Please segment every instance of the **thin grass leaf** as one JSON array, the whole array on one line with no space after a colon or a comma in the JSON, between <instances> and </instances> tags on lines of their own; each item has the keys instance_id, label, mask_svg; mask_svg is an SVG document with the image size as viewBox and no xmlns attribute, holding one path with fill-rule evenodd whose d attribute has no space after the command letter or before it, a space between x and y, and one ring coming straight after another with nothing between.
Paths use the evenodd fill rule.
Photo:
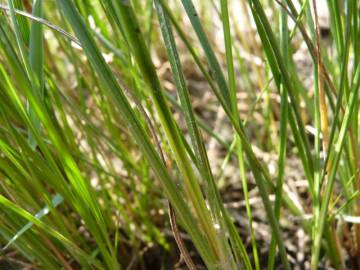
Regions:
<instances>
[{"instance_id":1,"label":"thin grass leaf","mask_svg":"<svg viewBox=\"0 0 360 270\"><path fill-rule=\"evenodd\" d=\"M60 194L56 194L53 198L52 200L52 204L49 208L49 206L46 206L34 215L35 218L40 219L44 216L50 213L51 209L54 208L55 208L63 202L63 198ZM23 234L30 229L33 225L33 223L31 222L29 222L16 233L2 249L3 250L7 249L10 245L11 245Z\"/></svg>"},{"instance_id":2,"label":"thin grass leaf","mask_svg":"<svg viewBox=\"0 0 360 270\"><path fill-rule=\"evenodd\" d=\"M238 112L237 104L235 74L233 59L231 38L229 17L228 10L228 4L226 0L221 0L221 18L222 20L225 44L226 58L227 62L228 78L231 107L232 112L237 123L240 123L239 110ZM245 174L245 167L243 157L244 153L243 153L241 140L238 134L235 139L236 141L237 154L244 192L245 202L246 202L247 214L249 218L250 231L251 237L254 260L255 269L259 269L259 260L258 255L252 224L252 219L247 186ZM247 265L247 268L251 267L250 265Z\"/></svg>"},{"instance_id":3,"label":"thin grass leaf","mask_svg":"<svg viewBox=\"0 0 360 270\"><path fill-rule=\"evenodd\" d=\"M34 89L40 97L43 97L44 87L43 58L44 60L43 37L42 24L36 22L32 22L31 27L30 33L29 52L29 64L32 71L38 82L35 84L37 89ZM32 15L36 17L42 17L42 0L36 0L33 4L33 8ZM30 118L33 122L37 130L40 130L40 123L31 107L28 107ZM34 150L36 146L36 142L33 136L29 132L29 143Z\"/></svg>"},{"instance_id":4,"label":"thin grass leaf","mask_svg":"<svg viewBox=\"0 0 360 270\"><path fill-rule=\"evenodd\" d=\"M10 210L17 214L21 216L41 229L53 237L57 239L65 245L66 245L69 250L82 261L83 265L87 265L90 270L90 264L93 264L100 269L104 269L98 263L97 261L92 259L88 256L71 241L61 234L49 226L42 222L39 218L35 217L23 209L19 207L10 201L6 198L0 194L0 206Z\"/></svg>"},{"instance_id":5,"label":"thin grass leaf","mask_svg":"<svg viewBox=\"0 0 360 270\"><path fill-rule=\"evenodd\" d=\"M280 123L280 143L278 153L278 171L276 187L274 209L275 214L278 219L280 219L280 212L283 189L284 178L285 170L286 157L287 135L288 105L288 96L287 89L282 82L280 92L281 96ZM280 45L285 57L285 65L288 67L291 62L290 57L288 42L289 36L287 14L285 10L281 10L280 21L281 32L280 39ZM268 269L270 270L274 269L276 249L276 243L272 236L269 253L268 265Z\"/></svg>"},{"instance_id":6,"label":"thin grass leaf","mask_svg":"<svg viewBox=\"0 0 360 270\"><path fill-rule=\"evenodd\" d=\"M204 30L199 19L197 12L191 0L181 0L184 8L196 34L202 47L205 54L208 60L210 68L210 72L213 76L221 93L225 103L231 109L230 95L229 89L219 63L213 51L207 38Z\"/></svg>"}]
</instances>

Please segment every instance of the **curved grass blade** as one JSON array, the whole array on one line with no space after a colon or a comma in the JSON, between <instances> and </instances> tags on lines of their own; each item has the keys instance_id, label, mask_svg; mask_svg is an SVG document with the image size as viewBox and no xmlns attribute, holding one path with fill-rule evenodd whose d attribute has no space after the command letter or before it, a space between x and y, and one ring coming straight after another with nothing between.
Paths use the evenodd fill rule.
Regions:
<instances>
[{"instance_id":1,"label":"curved grass blade","mask_svg":"<svg viewBox=\"0 0 360 270\"><path fill-rule=\"evenodd\" d=\"M40 219L44 216L48 214L51 210L53 208L55 208L63 202L63 198L60 194L56 194L53 198L52 200L52 204L49 208L49 206L46 206L41 210L34 215L35 218ZM11 245L23 234L33 226L33 222L29 222L16 233L2 249L3 250L7 249L10 245Z\"/></svg>"},{"instance_id":2,"label":"curved grass blade","mask_svg":"<svg viewBox=\"0 0 360 270\"><path fill-rule=\"evenodd\" d=\"M19 215L46 232L53 237L57 239L67 247L72 254L76 256L84 265L88 265L90 269L90 264L93 264L100 269L104 268L95 260L86 254L70 240L60 233L40 220L38 217L35 217L25 210L19 207L15 204L10 201L6 198L0 194L0 206L8 209Z\"/></svg>"}]
</instances>

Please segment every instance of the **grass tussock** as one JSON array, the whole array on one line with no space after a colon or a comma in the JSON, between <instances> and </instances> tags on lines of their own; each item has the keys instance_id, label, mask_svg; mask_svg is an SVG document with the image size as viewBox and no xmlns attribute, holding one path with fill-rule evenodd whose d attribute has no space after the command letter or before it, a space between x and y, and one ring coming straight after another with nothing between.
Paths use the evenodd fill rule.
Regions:
<instances>
[{"instance_id":1,"label":"grass tussock","mask_svg":"<svg viewBox=\"0 0 360 270\"><path fill-rule=\"evenodd\" d=\"M324 267L338 269L360 269L360 167L359 146L360 31L359 2L355 0L339 1L296 0L262 1L257 0L181 1L148 0L144 1L86 0L29 1L9 0L0 2L0 258L0 269L169 269L186 266L190 269L317 269ZM304 244L294 241L296 235L308 235Z\"/></svg>"}]
</instances>

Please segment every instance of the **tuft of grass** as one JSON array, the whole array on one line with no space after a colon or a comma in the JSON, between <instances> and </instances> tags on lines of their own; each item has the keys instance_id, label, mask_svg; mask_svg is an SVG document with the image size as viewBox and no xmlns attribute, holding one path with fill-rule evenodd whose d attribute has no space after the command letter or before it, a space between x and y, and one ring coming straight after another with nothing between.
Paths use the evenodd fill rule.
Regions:
<instances>
[{"instance_id":1,"label":"tuft of grass","mask_svg":"<svg viewBox=\"0 0 360 270\"><path fill-rule=\"evenodd\" d=\"M143 1L87 0L28 1L8 0L0 2L0 241L6 265L47 269L134 269L147 267L146 253L158 249L163 255L156 263L161 270L174 267L180 254L190 270L203 263L208 269L276 269L281 262L283 269L293 268L283 232L283 221L291 222L287 215L294 215L301 222L291 225L310 235L309 258L312 270L328 263L337 270L349 265L356 270L360 264L360 227L358 220L360 212L359 108L360 69L359 60L359 1L328 1L330 39L321 36L318 1L240 1L240 7L232 0L210 1L179 1L147 0ZM299 161L298 174L303 174L309 199L301 205L293 200L294 194L287 188L288 160ZM260 196L264 219L268 222L271 241L264 247L254 223L256 213L251 202L254 192ZM233 183L241 184L245 220L236 220L239 215L227 206L226 196ZM302 57L310 61L304 72L295 60L300 47L307 51ZM275 170L265 163L261 151L277 156ZM220 116L230 138L224 138L213 123ZM216 157L209 149L210 142L216 142L224 151ZM195 77L201 81L203 93L197 93L191 85ZM235 7L241 9L244 26L240 25ZM226 179L226 171L234 168L238 173ZM248 230L245 235L238 227L246 223ZM207 104L205 96L210 97L212 104ZM164 214L169 210L170 222ZM177 243L179 252L172 249Z\"/></svg>"}]
</instances>

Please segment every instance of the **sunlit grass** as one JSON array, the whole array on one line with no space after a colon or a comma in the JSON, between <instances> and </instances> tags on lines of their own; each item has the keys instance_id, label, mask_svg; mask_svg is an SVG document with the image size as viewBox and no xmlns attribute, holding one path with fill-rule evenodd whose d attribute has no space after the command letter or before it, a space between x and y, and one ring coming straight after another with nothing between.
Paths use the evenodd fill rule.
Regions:
<instances>
[{"instance_id":1,"label":"sunlit grass","mask_svg":"<svg viewBox=\"0 0 360 270\"><path fill-rule=\"evenodd\" d=\"M352 0L341 2L328 1L330 39L325 41L321 36L317 5L312 1L293 2L289 0L275 1L243 0L238 7L231 0L193 2L188 0L170 2L161 0L147 1L85 0L29 1L9 0L1 2L0 31L0 237L5 257L14 249L18 260L42 269L78 268L123 269L143 265L144 246L154 245L169 252L173 236L189 269L197 268L178 228L189 236L195 250L208 269L274 269L277 255L284 269L292 269L280 224L282 209L297 217L304 231L311 236L311 269L317 269L321 261L328 260L335 269L343 269L350 260L355 270L360 254L360 228L356 221L360 212L358 196L360 184L359 159L359 90L360 86L359 45L359 2ZM240 234L231 211L224 206L220 184L232 158L241 177L230 181L241 183L248 226L250 243ZM231 137L230 142L214 131L213 119L203 119L195 108L196 98L190 90L188 66L202 81L217 107L217 114L222 109ZM271 235L266 259L260 257L259 250L264 249L257 241L248 184L250 173L261 199ZM297 158L302 166L296 169L305 175L309 200L304 208L295 203L285 187L288 158ZM294 57L300 43L310 61L311 86L304 82ZM226 150L220 175L211 164L215 157L209 154L208 141L213 139ZM277 154L277 166L273 173L257 153L258 148ZM160 71L159 64L168 66L172 91L167 90L169 82ZM238 25L234 6L242 10L245 25ZM243 108L239 99L239 93L246 93L247 108ZM351 236L337 233L353 230ZM348 217L346 222L338 222L341 216ZM270 201L270 194L275 194L275 202ZM210 21L206 14L214 14ZM170 228L173 235L165 235Z\"/></svg>"}]
</instances>

